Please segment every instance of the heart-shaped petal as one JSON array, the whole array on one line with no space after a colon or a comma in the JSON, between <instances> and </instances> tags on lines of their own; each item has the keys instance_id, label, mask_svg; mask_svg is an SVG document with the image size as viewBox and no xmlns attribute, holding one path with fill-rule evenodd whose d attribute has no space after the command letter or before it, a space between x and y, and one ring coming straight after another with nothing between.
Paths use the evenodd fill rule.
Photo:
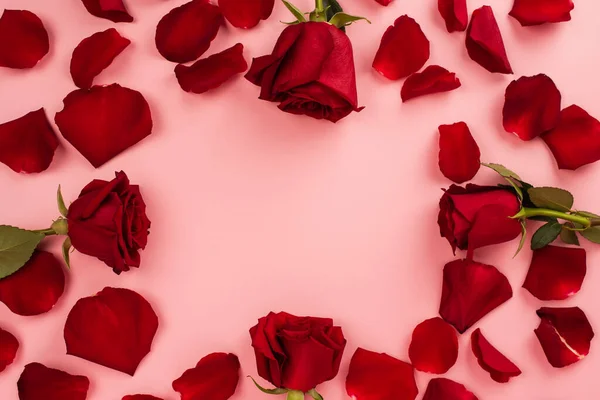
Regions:
<instances>
[{"instance_id":1,"label":"heart-shaped petal","mask_svg":"<svg viewBox=\"0 0 600 400\"><path fill-rule=\"evenodd\" d=\"M31 12L26 10L5 10L0 18L0 66L19 69L33 68L49 51L49 39L48 34L42 22L38 16Z\"/></svg>"},{"instance_id":2,"label":"heart-shaped petal","mask_svg":"<svg viewBox=\"0 0 600 400\"><path fill-rule=\"evenodd\" d=\"M409 349L409 356L414 367L420 371L438 374L446 373L457 362L459 345L456 330L441 318L437 317L424 321L415 327Z\"/></svg>"}]
</instances>

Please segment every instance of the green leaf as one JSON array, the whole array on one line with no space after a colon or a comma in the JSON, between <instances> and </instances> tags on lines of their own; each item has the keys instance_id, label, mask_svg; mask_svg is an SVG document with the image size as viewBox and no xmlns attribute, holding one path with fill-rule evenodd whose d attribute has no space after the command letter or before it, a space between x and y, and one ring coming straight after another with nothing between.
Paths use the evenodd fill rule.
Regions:
<instances>
[{"instance_id":1,"label":"green leaf","mask_svg":"<svg viewBox=\"0 0 600 400\"><path fill-rule=\"evenodd\" d=\"M563 189L551 187L536 187L528 189L527 192L531 201L536 207L543 208L547 208L559 211L570 211L573 205L574 201L573 195L569 192Z\"/></svg>"},{"instance_id":2,"label":"green leaf","mask_svg":"<svg viewBox=\"0 0 600 400\"><path fill-rule=\"evenodd\" d=\"M62 254L65 262L68 268L70 269L70 252L72 245L71 240L68 236L63 243L62 248Z\"/></svg>"},{"instance_id":3,"label":"green leaf","mask_svg":"<svg viewBox=\"0 0 600 400\"><path fill-rule=\"evenodd\" d=\"M0 279L12 274L21 268L31 257L38 244L45 236L44 234L21 229L15 227L4 225L0 225Z\"/></svg>"},{"instance_id":4,"label":"green leaf","mask_svg":"<svg viewBox=\"0 0 600 400\"><path fill-rule=\"evenodd\" d=\"M312 389L307 393L315 400L324 400L324 398L315 390L317 389Z\"/></svg>"},{"instance_id":5,"label":"green leaf","mask_svg":"<svg viewBox=\"0 0 600 400\"><path fill-rule=\"evenodd\" d=\"M489 168L493 170L505 178L512 178L521 181L521 179L519 175L500 164L490 163L481 163L481 165L482 165Z\"/></svg>"},{"instance_id":6,"label":"green leaf","mask_svg":"<svg viewBox=\"0 0 600 400\"><path fill-rule=\"evenodd\" d=\"M580 234L586 239L594 243L600 244L600 227L592 227L585 230L581 231L580 230Z\"/></svg>"},{"instance_id":7,"label":"green leaf","mask_svg":"<svg viewBox=\"0 0 600 400\"><path fill-rule=\"evenodd\" d=\"M563 227L560 234L560 238L563 243L573 245L579 246L580 245L579 240L575 231L570 230Z\"/></svg>"},{"instance_id":8,"label":"green leaf","mask_svg":"<svg viewBox=\"0 0 600 400\"><path fill-rule=\"evenodd\" d=\"M590 213L592 212L582 211L577 211L576 214L582 216L589 218L600 218L600 216L596 214Z\"/></svg>"},{"instance_id":9,"label":"green leaf","mask_svg":"<svg viewBox=\"0 0 600 400\"><path fill-rule=\"evenodd\" d=\"M305 396L303 392L299 391L291 390L287 392L287 400L304 400Z\"/></svg>"},{"instance_id":10,"label":"green leaf","mask_svg":"<svg viewBox=\"0 0 600 400\"><path fill-rule=\"evenodd\" d=\"M370 25L371 22L367 19L363 17L355 16L351 15L341 12L334 15L328 22L339 28L341 28L349 25L356 21L363 20L367 21Z\"/></svg>"},{"instance_id":11,"label":"green leaf","mask_svg":"<svg viewBox=\"0 0 600 400\"><path fill-rule=\"evenodd\" d=\"M531 245L531 250L537 250L547 246L551 243L558 237L561 232L562 228L561 224L557 222L549 222L538 229L534 234L532 238Z\"/></svg>"},{"instance_id":12,"label":"green leaf","mask_svg":"<svg viewBox=\"0 0 600 400\"><path fill-rule=\"evenodd\" d=\"M284 388L280 388L268 389L264 388L261 386L255 381L253 377L249 376L248 376L254 383L257 388L264 393L273 395L277 395L286 393L290 390Z\"/></svg>"},{"instance_id":13,"label":"green leaf","mask_svg":"<svg viewBox=\"0 0 600 400\"><path fill-rule=\"evenodd\" d=\"M286 7L296 18L298 22L306 22L306 20L303 13L296 7L292 4L285 0L282 0L282 1Z\"/></svg>"},{"instance_id":14,"label":"green leaf","mask_svg":"<svg viewBox=\"0 0 600 400\"><path fill-rule=\"evenodd\" d=\"M62 216L66 217L68 212L68 208L65 205L63 197L61 191L61 187L59 184L57 192L57 202L59 211Z\"/></svg>"},{"instance_id":15,"label":"green leaf","mask_svg":"<svg viewBox=\"0 0 600 400\"><path fill-rule=\"evenodd\" d=\"M525 243L527 234L526 225L526 220L522 220L520 221L521 225L522 234L518 248L516 252L513 257L513 258L517 256L523 248Z\"/></svg>"}]
</instances>

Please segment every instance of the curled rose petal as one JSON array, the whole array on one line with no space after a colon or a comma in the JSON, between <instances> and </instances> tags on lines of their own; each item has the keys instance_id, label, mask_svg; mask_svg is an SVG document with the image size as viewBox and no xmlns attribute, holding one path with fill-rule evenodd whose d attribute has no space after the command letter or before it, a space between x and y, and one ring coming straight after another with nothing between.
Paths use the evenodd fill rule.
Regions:
<instances>
[{"instance_id":1,"label":"curled rose petal","mask_svg":"<svg viewBox=\"0 0 600 400\"><path fill-rule=\"evenodd\" d=\"M75 49L72 55L70 67L70 72L75 85L83 89L87 89L91 87L93 83L93 79L102 71L109 66L116 57L131 43L130 40L121 36L116 29L112 28L105 31L98 32L82 40Z\"/></svg>"},{"instance_id":2,"label":"curled rose petal","mask_svg":"<svg viewBox=\"0 0 600 400\"><path fill-rule=\"evenodd\" d=\"M480 329L476 329L471 336L471 344L472 350L480 365L484 370L488 372L493 380L500 383L506 383L512 378L521 375L521 371L517 366L491 345L483 335Z\"/></svg>"},{"instance_id":3,"label":"curled rose petal","mask_svg":"<svg viewBox=\"0 0 600 400\"><path fill-rule=\"evenodd\" d=\"M237 74L244 72L248 67L243 55L243 45L239 43L228 49L204 59L199 60L189 67L182 64L178 64L175 69L175 74L182 89L187 92L198 93L203 93L207 91L218 87L230 79Z\"/></svg>"},{"instance_id":4,"label":"curled rose petal","mask_svg":"<svg viewBox=\"0 0 600 400\"><path fill-rule=\"evenodd\" d=\"M392 3L393 0L376 0L377 2L378 3L384 6L387 6Z\"/></svg>"},{"instance_id":5,"label":"curled rose petal","mask_svg":"<svg viewBox=\"0 0 600 400\"><path fill-rule=\"evenodd\" d=\"M128 12L122 1L123 0L82 0L83 4L89 13L97 17L107 19L116 22L133 22L133 17Z\"/></svg>"},{"instance_id":6,"label":"curled rose petal","mask_svg":"<svg viewBox=\"0 0 600 400\"><path fill-rule=\"evenodd\" d=\"M407 15L403 15L396 20L393 26L388 27L381 40L380 46L376 54L373 64L373 68L389 79L396 80L406 77L413 73L419 71L430 57L430 44L418 23Z\"/></svg>"},{"instance_id":7,"label":"curled rose petal","mask_svg":"<svg viewBox=\"0 0 600 400\"><path fill-rule=\"evenodd\" d=\"M173 9L161 19L157 26L155 38L156 47L162 56L171 62L183 63L195 60L201 56L209 47L212 41L216 36L223 21L223 17L218 7L211 4L206 0L193 0L183 5Z\"/></svg>"},{"instance_id":8,"label":"curled rose petal","mask_svg":"<svg viewBox=\"0 0 600 400\"><path fill-rule=\"evenodd\" d=\"M445 177L457 183L462 183L471 179L478 173L480 166L480 150L471 133L466 123L461 122L450 125L440 125L438 129L440 134L439 143L439 164L440 170Z\"/></svg>"},{"instance_id":9,"label":"curled rose petal","mask_svg":"<svg viewBox=\"0 0 600 400\"><path fill-rule=\"evenodd\" d=\"M517 19L522 26L527 26L538 25L546 23L562 22L571 20L570 12L574 9L574 5L573 0L515 0L509 15Z\"/></svg>"},{"instance_id":10,"label":"curled rose petal","mask_svg":"<svg viewBox=\"0 0 600 400\"><path fill-rule=\"evenodd\" d=\"M459 345L457 335L455 329L441 318L437 317L423 321L414 329L409 349L409 356L414 368L420 371L438 374L446 373L457 362Z\"/></svg>"},{"instance_id":11,"label":"curled rose petal","mask_svg":"<svg viewBox=\"0 0 600 400\"><path fill-rule=\"evenodd\" d=\"M212 353L199 361L195 367L184 372L182 376L175 380L172 385L174 390L181 394L181 400L227 400L235 393L239 379L240 364L237 356L233 354L221 353Z\"/></svg>"},{"instance_id":12,"label":"curled rose petal","mask_svg":"<svg viewBox=\"0 0 600 400\"><path fill-rule=\"evenodd\" d=\"M126 373L133 376L140 362L150 351L153 339L158 327L158 319L151 306L143 297L134 291L107 287L94 296L78 300L68 316L64 330L67 353L110 368Z\"/></svg>"},{"instance_id":13,"label":"curled rose petal","mask_svg":"<svg viewBox=\"0 0 600 400\"><path fill-rule=\"evenodd\" d=\"M466 0L438 0L438 9L445 22L446 28L448 32L463 31L467 30L468 20L468 16Z\"/></svg>"},{"instance_id":14,"label":"curled rose petal","mask_svg":"<svg viewBox=\"0 0 600 400\"><path fill-rule=\"evenodd\" d=\"M117 155L140 141L152 133L152 119L149 106L142 94L137 91L115 84L107 86L95 86L88 90L81 89L73 91L63 100L64 109L56 114L55 121L64 137L96 168L102 165Z\"/></svg>"},{"instance_id":15,"label":"curled rose petal","mask_svg":"<svg viewBox=\"0 0 600 400\"><path fill-rule=\"evenodd\" d=\"M138 394L134 395L128 395L123 397L122 400L164 400L162 399L151 395L143 394Z\"/></svg>"},{"instance_id":16,"label":"curled rose petal","mask_svg":"<svg viewBox=\"0 0 600 400\"><path fill-rule=\"evenodd\" d=\"M384 353L375 353L358 347L351 360L346 381L346 390L348 395L354 399L367 400L380 400L384 399L405 400L414 400L417 396L418 390L415 379L413 367L409 364L392 357Z\"/></svg>"},{"instance_id":17,"label":"curled rose petal","mask_svg":"<svg viewBox=\"0 0 600 400\"><path fill-rule=\"evenodd\" d=\"M13 363L17 353L19 347L19 343L15 336L9 332L0 328L0 372L4 371L6 367Z\"/></svg>"},{"instance_id":18,"label":"curled rose petal","mask_svg":"<svg viewBox=\"0 0 600 400\"><path fill-rule=\"evenodd\" d=\"M19 398L21 400L86 400L90 382L88 378L84 376L72 375L60 370L49 368L39 363L31 363L26 365L17 383Z\"/></svg>"},{"instance_id":19,"label":"curled rose petal","mask_svg":"<svg viewBox=\"0 0 600 400\"><path fill-rule=\"evenodd\" d=\"M559 169L575 170L584 165L596 162L600 159L600 122L577 105L571 105L561 111L558 125L552 130L541 136L551 151L557 162Z\"/></svg>"},{"instance_id":20,"label":"curled rose petal","mask_svg":"<svg viewBox=\"0 0 600 400\"><path fill-rule=\"evenodd\" d=\"M513 72L507 56L502 37L491 7L487 6L483 6L473 12L469 26L467 31L466 46L470 58L492 73L512 74Z\"/></svg>"},{"instance_id":21,"label":"curled rose petal","mask_svg":"<svg viewBox=\"0 0 600 400\"><path fill-rule=\"evenodd\" d=\"M575 363L586 357L589 353L592 340L594 336L593 330L584 312L579 307L565 308L557 308L543 307L538 310L537 315L541 318L540 326L534 331L550 364L556 368L561 368Z\"/></svg>"},{"instance_id":22,"label":"curled rose petal","mask_svg":"<svg viewBox=\"0 0 600 400\"><path fill-rule=\"evenodd\" d=\"M0 67L6 67L18 69L25 69L34 67L49 51L49 39L48 34L42 22L38 16L31 12L26 10L5 10L0 18Z\"/></svg>"},{"instance_id":23,"label":"curled rose petal","mask_svg":"<svg viewBox=\"0 0 600 400\"><path fill-rule=\"evenodd\" d=\"M64 292L65 284L65 278L62 266L58 258L51 253L39 250L35 250L29 261L16 272L0 280L0 299L13 313L24 316L38 315L47 312L52 309Z\"/></svg>"},{"instance_id":24,"label":"curled rose petal","mask_svg":"<svg viewBox=\"0 0 600 400\"><path fill-rule=\"evenodd\" d=\"M17 119L1 124L0 125L0 161L16 172L34 173L41 172L47 169L52 161L55 151L58 146L58 140L55 133L48 120L43 107L41 109L31 112Z\"/></svg>"},{"instance_id":25,"label":"curled rose petal","mask_svg":"<svg viewBox=\"0 0 600 400\"><path fill-rule=\"evenodd\" d=\"M275 0L219 0L218 5L225 18L235 27L247 29L254 27L262 20L268 19L273 11Z\"/></svg>"},{"instance_id":26,"label":"curled rose petal","mask_svg":"<svg viewBox=\"0 0 600 400\"><path fill-rule=\"evenodd\" d=\"M462 334L483 317L512 297L512 289L506 277L493 266L484 264L470 260L456 260L449 263L444 266L442 295L440 307L440 315L447 322L454 326Z\"/></svg>"},{"instance_id":27,"label":"curled rose petal","mask_svg":"<svg viewBox=\"0 0 600 400\"><path fill-rule=\"evenodd\" d=\"M402 101L405 102L413 98L425 95L436 93L451 91L461 86L460 82L456 75L441 67L436 65L430 65L422 73L415 73L407 78L403 85L401 92Z\"/></svg>"},{"instance_id":28,"label":"curled rose petal","mask_svg":"<svg viewBox=\"0 0 600 400\"><path fill-rule=\"evenodd\" d=\"M437 378L430 380L422 400L478 400L478 398L463 385L449 379L441 378Z\"/></svg>"}]
</instances>

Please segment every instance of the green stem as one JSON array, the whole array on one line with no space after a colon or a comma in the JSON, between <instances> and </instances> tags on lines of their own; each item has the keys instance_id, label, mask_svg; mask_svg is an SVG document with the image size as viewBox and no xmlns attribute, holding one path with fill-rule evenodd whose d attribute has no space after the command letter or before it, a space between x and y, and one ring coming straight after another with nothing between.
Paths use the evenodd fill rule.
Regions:
<instances>
[{"instance_id":1,"label":"green stem","mask_svg":"<svg viewBox=\"0 0 600 400\"><path fill-rule=\"evenodd\" d=\"M317 12L320 13L324 12L324 5L323 0L315 0L315 7Z\"/></svg>"},{"instance_id":2,"label":"green stem","mask_svg":"<svg viewBox=\"0 0 600 400\"><path fill-rule=\"evenodd\" d=\"M57 234L52 228L48 228L50 229L33 230L32 232L40 233L46 236L58 235Z\"/></svg>"},{"instance_id":3,"label":"green stem","mask_svg":"<svg viewBox=\"0 0 600 400\"><path fill-rule=\"evenodd\" d=\"M593 225L589 218L580 215L570 214L563 212L555 210L540 208L522 208L519 213L512 218L529 218L538 216L542 216L559 219L572 222L583 226L583 228L588 228Z\"/></svg>"}]
</instances>

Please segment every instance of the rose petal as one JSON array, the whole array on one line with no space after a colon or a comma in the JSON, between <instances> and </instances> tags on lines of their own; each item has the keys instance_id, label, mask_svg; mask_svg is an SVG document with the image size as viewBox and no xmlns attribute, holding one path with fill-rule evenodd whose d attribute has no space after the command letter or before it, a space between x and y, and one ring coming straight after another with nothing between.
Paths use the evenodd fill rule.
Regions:
<instances>
[{"instance_id":1,"label":"rose petal","mask_svg":"<svg viewBox=\"0 0 600 400\"><path fill-rule=\"evenodd\" d=\"M458 338L455 329L441 318L437 317L425 321L416 326L413 332L412 339L409 349L409 356L414 368L420 371L438 374L446 373L456 363L458 356Z\"/></svg>"},{"instance_id":2,"label":"rose petal","mask_svg":"<svg viewBox=\"0 0 600 400\"><path fill-rule=\"evenodd\" d=\"M393 0L376 0L377 2L378 3L384 6L388 6Z\"/></svg>"},{"instance_id":3,"label":"rose petal","mask_svg":"<svg viewBox=\"0 0 600 400\"><path fill-rule=\"evenodd\" d=\"M584 165L596 162L600 159L600 122L577 105L571 105L561 111L558 125L552 130L541 136L553 154L557 162L559 169L575 170Z\"/></svg>"},{"instance_id":4,"label":"rose petal","mask_svg":"<svg viewBox=\"0 0 600 400\"><path fill-rule=\"evenodd\" d=\"M466 123L461 122L450 125L440 125L438 129L440 134L439 143L439 168L443 175L454 182L461 183L472 179L477 173L480 167L480 150L471 133Z\"/></svg>"},{"instance_id":5,"label":"rose petal","mask_svg":"<svg viewBox=\"0 0 600 400\"><path fill-rule=\"evenodd\" d=\"M13 313L24 316L38 315L47 312L52 309L64 292L65 284L65 276L60 262L56 256L46 251L36 250L28 262L16 272L0 280L0 299Z\"/></svg>"},{"instance_id":6,"label":"rose petal","mask_svg":"<svg viewBox=\"0 0 600 400\"><path fill-rule=\"evenodd\" d=\"M4 371L6 367L13 363L17 353L19 347L19 343L15 336L9 332L0 328L0 372Z\"/></svg>"},{"instance_id":7,"label":"rose petal","mask_svg":"<svg viewBox=\"0 0 600 400\"><path fill-rule=\"evenodd\" d=\"M491 7L487 6L483 6L473 12L469 26L467 31L466 46L470 58L489 71L495 73L512 74L513 72L507 56L502 37Z\"/></svg>"},{"instance_id":8,"label":"rose petal","mask_svg":"<svg viewBox=\"0 0 600 400\"><path fill-rule=\"evenodd\" d=\"M20 400L86 400L90 382L86 376L72 375L60 370L49 368L39 363L31 363L26 365L17 383L18 391Z\"/></svg>"},{"instance_id":9,"label":"rose petal","mask_svg":"<svg viewBox=\"0 0 600 400\"><path fill-rule=\"evenodd\" d=\"M151 395L143 394L138 394L134 395L128 395L123 397L122 400L164 400L162 399Z\"/></svg>"},{"instance_id":10,"label":"rose petal","mask_svg":"<svg viewBox=\"0 0 600 400\"><path fill-rule=\"evenodd\" d=\"M572 20L570 13L574 8L573 0L514 0L513 8L508 14L518 20L522 26L527 26L538 25L546 23L561 22Z\"/></svg>"},{"instance_id":11,"label":"rose petal","mask_svg":"<svg viewBox=\"0 0 600 400\"><path fill-rule=\"evenodd\" d=\"M237 356L233 354L219 353L212 353L199 361L195 367L184 372L182 376L175 380L172 385L173 389L181 394L181 400L227 400L235 393L239 379L240 364Z\"/></svg>"},{"instance_id":12,"label":"rose petal","mask_svg":"<svg viewBox=\"0 0 600 400\"><path fill-rule=\"evenodd\" d=\"M140 141L152 133L152 119L149 106L141 93L137 91L115 84L107 86L94 86L88 90L81 89L73 91L64 99L64 109L56 114L55 121L64 137L96 168L102 165L117 155Z\"/></svg>"},{"instance_id":13,"label":"rose petal","mask_svg":"<svg viewBox=\"0 0 600 400\"><path fill-rule=\"evenodd\" d=\"M230 79L237 74L244 72L248 67L243 55L243 45L239 43L228 49L204 59L199 60L189 67L182 64L178 64L175 69L175 74L182 89L187 92L198 93L203 93L207 91L218 87Z\"/></svg>"},{"instance_id":14,"label":"rose petal","mask_svg":"<svg viewBox=\"0 0 600 400\"><path fill-rule=\"evenodd\" d=\"M194 0L181 6L173 9L159 21L156 31L155 42L158 50L163 57L172 62L183 63L195 60L201 56L209 47L212 41L216 36L223 21L223 17L218 7L211 4L206 0Z\"/></svg>"},{"instance_id":15,"label":"rose petal","mask_svg":"<svg viewBox=\"0 0 600 400\"><path fill-rule=\"evenodd\" d=\"M436 65L430 65L422 73L415 73L407 78L403 85L401 92L402 101L404 102L416 97L436 93L451 91L461 86L460 82L456 75L441 67Z\"/></svg>"},{"instance_id":16,"label":"rose petal","mask_svg":"<svg viewBox=\"0 0 600 400\"><path fill-rule=\"evenodd\" d=\"M219 0L218 5L225 18L235 27L247 29L254 27L262 20L268 19L273 11L275 0Z\"/></svg>"},{"instance_id":17,"label":"rose petal","mask_svg":"<svg viewBox=\"0 0 600 400\"><path fill-rule=\"evenodd\" d=\"M480 329L476 329L471 336L471 344L472 350L479 364L485 371L489 372L492 379L497 382L502 383L506 383L513 377L519 376L522 372L517 366L491 345L483 335Z\"/></svg>"},{"instance_id":18,"label":"rose petal","mask_svg":"<svg viewBox=\"0 0 600 400\"><path fill-rule=\"evenodd\" d=\"M442 295L440 307L440 314L443 319L455 327L462 334L483 317L512 297L512 289L506 277L493 266L484 264L470 260L456 260L449 263L444 266Z\"/></svg>"},{"instance_id":19,"label":"rose petal","mask_svg":"<svg viewBox=\"0 0 600 400\"><path fill-rule=\"evenodd\" d=\"M75 49L72 55L70 67L71 75L76 86L84 89L88 89L92 86L94 78L102 71L109 66L116 57L131 43L130 40L121 36L116 29L111 28L105 31L96 33L82 40Z\"/></svg>"},{"instance_id":20,"label":"rose petal","mask_svg":"<svg viewBox=\"0 0 600 400\"><path fill-rule=\"evenodd\" d=\"M58 140L55 133L48 120L43 107L14 120L0 124L0 161L16 172L34 173L41 172L47 169L52 161L55 151L58 146Z\"/></svg>"},{"instance_id":21,"label":"rose petal","mask_svg":"<svg viewBox=\"0 0 600 400\"><path fill-rule=\"evenodd\" d=\"M5 10L0 18L0 66L19 69L25 69L34 67L49 51L49 39L48 34L40 18L35 14L26 10Z\"/></svg>"},{"instance_id":22,"label":"rose petal","mask_svg":"<svg viewBox=\"0 0 600 400\"><path fill-rule=\"evenodd\" d=\"M430 44L418 23L407 15L403 15L396 20L393 26L390 26L383 35L380 46L376 54L373 64L373 68L389 79L396 80L403 78L421 69L429 58L430 54Z\"/></svg>"},{"instance_id":23,"label":"rose petal","mask_svg":"<svg viewBox=\"0 0 600 400\"><path fill-rule=\"evenodd\" d=\"M429 383L423 398L423 400L478 400L478 398L471 392L467 390L465 386L449 379L441 378L433 378Z\"/></svg>"},{"instance_id":24,"label":"rose petal","mask_svg":"<svg viewBox=\"0 0 600 400\"><path fill-rule=\"evenodd\" d=\"M589 353L592 340L594 336L593 330L584 312L579 307L565 308L557 308L543 307L536 312L541 319L540 326L534 331L550 364L556 368L561 368L575 363L586 357Z\"/></svg>"},{"instance_id":25,"label":"rose petal","mask_svg":"<svg viewBox=\"0 0 600 400\"><path fill-rule=\"evenodd\" d=\"M110 368L126 373L133 376L140 362L150 351L153 339L158 327L158 319L151 306L143 297L134 291L107 287L94 296L81 299L77 302L69 314L64 329L64 336L67 348L67 353Z\"/></svg>"},{"instance_id":26,"label":"rose petal","mask_svg":"<svg viewBox=\"0 0 600 400\"><path fill-rule=\"evenodd\" d=\"M409 364L392 357L384 353L375 353L358 347L351 360L346 381L346 390L349 396L354 399L367 400L381 400L385 399L404 400L413 400L417 397L418 391L415 379L413 367Z\"/></svg>"},{"instance_id":27,"label":"rose petal","mask_svg":"<svg viewBox=\"0 0 600 400\"><path fill-rule=\"evenodd\" d=\"M466 0L438 0L438 9L445 22L446 28L448 32L463 31L467 30L468 20L468 16Z\"/></svg>"},{"instance_id":28,"label":"rose petal","mask_svg":"<svg viewBox=\"0 0 600 400\"><path fill-rule=\"evenodd\" d=\"M133 17L128 12L122 1L123 0L82 0L83 4L90 14L100 18L104 18L116 22L133 22Z\"/></svg>"},{"instance_id":29,"label":"rose petal","mask_svg":"<svg viewBox=\"0 0 600 400\"><path fill-rule=\"evenodd\" d=\"M483 247L510 241L522 234L522 227L519 220L510 218L515 214L514 210L510 207L504 205L490 204L482 207L477 211L470 230L468 234L468 258L470 258L474 250Z\"/></svg>"}]
</instances>

